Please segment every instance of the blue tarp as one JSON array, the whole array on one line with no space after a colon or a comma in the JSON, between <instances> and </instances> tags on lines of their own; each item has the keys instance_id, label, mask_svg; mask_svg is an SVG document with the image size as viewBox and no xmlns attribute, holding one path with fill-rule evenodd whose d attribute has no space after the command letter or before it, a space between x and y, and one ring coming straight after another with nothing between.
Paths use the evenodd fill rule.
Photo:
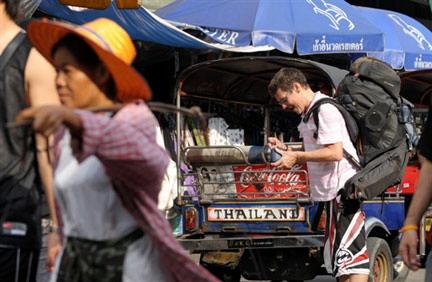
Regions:
<instances>
[{"instance_id":1,"label":"blue tarp","mask_svg":"<svg viewBox=\"0 0 432 282\"><path fill-rule=\"evenodd\" d=\"M142 7L136 10L122 9L117 9L115 5L115 1L105 10L71 9L70 7L61 4L56 0L43 0L39 7L40 10L59 18L75 24L81 24L100 17L105 17L114 20L124 28L133 39L147 41L175 47L203 49L221 49L230 51L245 52L252 52L272 49L271 47L259 48L233 48L233 46L222 44L211 44L190 35L158 17L151 12Z\"/></svg>"},{"instance_id":2,"label":"blue tarp","mask_svg":"<svg viewBox=\"0 0 432 282\"><path fill-rule=\"evenodd\" d=\"M391 11L371 8L357 7L361 14L375 23L385 34L385 47L384 52L372 52L368 53L386 62L396 69L414 70L417 69L428 69L432 68L432 32L416 20L406 15Z\"/></svg>"},{"instance_id":3,"label":"blue tarp","mask_svg":"<svg viewBox=\"0 0 432 282\"><path fill-rule=\"evenodd\" d=\"M236 46L258 46L269 45L288 53L293 53L295 46L298 54L337 53L344 53L378 51L383 51L383 33L368 20L360 16L356 8L341 0L306 0L284 1L260 0L225 0L211 1L179 0L157 10L155 13L162 18L170 21L189 24L198 27L210 37L219 42Z\"/></svg>"}]
</instances>

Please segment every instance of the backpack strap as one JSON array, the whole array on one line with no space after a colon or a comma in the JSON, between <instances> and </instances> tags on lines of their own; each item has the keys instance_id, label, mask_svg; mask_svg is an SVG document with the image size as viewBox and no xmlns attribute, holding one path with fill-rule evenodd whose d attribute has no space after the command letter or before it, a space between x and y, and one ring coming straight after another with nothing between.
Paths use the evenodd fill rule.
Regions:
<instances>
[{"instance_id":1,"label":"backpack strap","mask_svg":"<svg viewBox=\"0 0 432 282\"><path fill-rule=\"evenodd\" d=\"M315 123L317 129L316 130L313 135L313 136L316 140L318 138L319 126L319 114L320 106L327 103L333 105L342 113L343 110L340 108L342 107L338 102L331 98L323 98L319 100L309 109L309 110L305 115L302 122L306 123L309 121L311 113L312 114L313 114L314 123ZM351 141L353 141L352 137L353 138L356 139L356 137L350 135ZM345 115L344 118L345 120Z\"/></svg>"},{"instance_id":2,"label":"backpack strap","mask_svg":"<svg viewBox=\"0 0 432 282\"><path fill-rule=\"evenodd\" d=\"M0 71L1 73L14 53L18 48L24 40L26 36L25 32L19 32L7 46L4 50L0 57Z\"/></svg>"},{"instance_id":3,"label":"backpack strap","mask_svg":"<svg viewBox=\"0 0 432 282\"><path fill-rule=\"evenodd\" d=\"M318 138L319 126L319 109L322 104L331 104L337 108L342 115L345 121L347 129L350 139L353 144L357 144L357 142L359 135L359 130L357 125L354 119L351 115L345 108L332 98L324 98L317 101L308 111L303 118L303 122L306 123L309 121L311 113L313 116L314 122L316 126L316 130L313 134L313 136L316 140ZM350 163L356 167L361 170L362 166L359 161L352 156L349 152L343 149L343 153Z\"/></svg>"}]
</instances>

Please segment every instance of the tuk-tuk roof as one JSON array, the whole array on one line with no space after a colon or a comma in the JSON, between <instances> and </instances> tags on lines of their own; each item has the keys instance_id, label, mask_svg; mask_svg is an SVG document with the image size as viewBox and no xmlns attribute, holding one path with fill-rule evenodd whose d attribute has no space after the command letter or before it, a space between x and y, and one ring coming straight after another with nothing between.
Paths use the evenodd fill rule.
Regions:
<instances>
[{"instance_id":1,"label":"tuk-tuk roof","mask_svg":"<svg viewBox=\"0 0 432 282\"><path fill-rule=\"evenodd\" d=\"M428 96L432 95L432 69L427 69L425 70L420 70L414 71L404 72L400 74L401 82L401 96L402 96L418 106L419 105L429 105L430 97Z\"/></svg>"},{"instance_id":2,"label":"tuk-tuk roof","mask_svg":"<svg viewBox=\"0 0 432 282\"><path fill-rule=\"evenodd\" d=\"M268 93L267 86L275 73L284 67L291 67L300 69L305 75L312 89L316 91L322 87L335 88L349 71L344 70L328 65L304 59L272 56L270 57L241 57L221 59L203 62L189 67L182 72L177 81L177 93L193 97L235 102L248 103L260 105L270 105L270 103L276 104L272 102Z\"/></svg>"}]
</instances>

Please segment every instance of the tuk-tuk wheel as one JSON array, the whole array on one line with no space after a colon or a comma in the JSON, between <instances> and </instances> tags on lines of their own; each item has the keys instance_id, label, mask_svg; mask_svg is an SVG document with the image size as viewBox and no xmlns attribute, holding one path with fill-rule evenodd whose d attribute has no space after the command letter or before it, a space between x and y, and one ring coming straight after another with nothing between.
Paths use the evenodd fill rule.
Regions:
<instances>
[{"instance_id":1,"label":"tuk-tuk wheel","mask_svg":"<svg viewBox=\"0 0 432 282\"><path fill-rule=\"evenodd\" d=\"M389 282L393 281L393 271L392 256L390 248L387 242L380 238L375 237L371 237L367 239L367 247L369 255L370 267L369 282Z\"/></svg>"}]
</instances>

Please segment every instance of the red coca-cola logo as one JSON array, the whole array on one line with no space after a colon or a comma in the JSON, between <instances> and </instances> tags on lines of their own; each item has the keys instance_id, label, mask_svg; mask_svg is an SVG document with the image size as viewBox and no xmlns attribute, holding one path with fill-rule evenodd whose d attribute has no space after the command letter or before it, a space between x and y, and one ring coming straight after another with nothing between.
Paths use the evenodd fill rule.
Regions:
<instances>
[{"instance_id":1,"label":"red coca-cola logo","mask_svg":"<svg viewBox=\"0 0 432 282\"><path fill-rule=\"evenodd\" d=\"M275 167L268 165L233 166L234 175L238 197L243 198L257 198L261 197L284 198L299 196L307 197L307 180L306 165L296 164L290 169L280 170Z\"/></svg>"}]
</instances>

